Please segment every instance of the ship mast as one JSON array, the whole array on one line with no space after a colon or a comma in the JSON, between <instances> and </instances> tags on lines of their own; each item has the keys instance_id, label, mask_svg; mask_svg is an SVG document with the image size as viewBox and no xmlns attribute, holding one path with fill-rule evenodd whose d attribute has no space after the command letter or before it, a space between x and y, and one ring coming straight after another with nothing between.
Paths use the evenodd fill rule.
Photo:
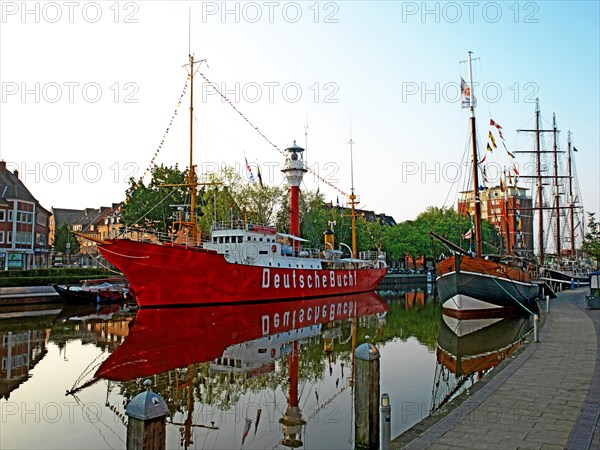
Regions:
<instances>
[{"instance_id":1,"label":"ship mast","mask_svg":"<svg viewBox=\"0 0 600 450\"><path fill-rule=\"evenodd\" d=\"M571 150L571 133L572 132L568 131L568 169L569 191L569 208L570 230L570 236L571 256L574 257L575 255L574 217L574 203L573 192L572 173Z\"/></svg>"},{"instance_id":2,"label":"ship mast","mask_svg":"<svg viewBox=\"0 0 600 450\"><path fill-rule=\"evenodd\" d=\"M557 142L557 132L556 117L553 112L553 153L554 161L553 159L554 179L554 203L556 218L556 241L555 248L557 257L560 257L561 251L560 217L560 207L559 200L560 200L559 191L558 159Z\"/></svg>"},{"instance_id":3,"label":"ship mast","mask_svg":"<svg viewBox=\"0 0 600 450\"><path fill-rule=\"evenodd\" d=\"M473 89L471 51L469 51L468 54L469 76L469 81L470 93L469 97L470 101L469 107L470 113L471 139L472 143L472 159L473 181L473 185L475 216L474 224L475 224L476 257L479 258L482 256L482 244L481 221L481 207L479 195L478 161L478 157L476 139L476 133L474 107L474 100Z\"/></svg>"},{"instance_id":4,"label":"ship mast","mask_svg":"<svg viewBox=\"0 0 600 450\"><path fill-rule=\"evenodd\" d=\"M188 183L190 191L190 221L196 224L196 217L195 213L197 200L197 182L195 172L195 168L193 164L193 116L194 104L193 102L195 61L193 55L189 53L190 77L190 108L189 141L190 145L189 156L189 164ZM192 227L192 237L195 239L197 231L197 227Z\"/></svg>"},{"instance_id":5,"label":"ship mast","mask_svg":"<svg viewBox=\"0 0 600 450\"><path fill-rule=\"evenodd\" d=\"M539 243L539 263L541 266L544 262L544 247L543 224L543 191L541 169L540 127L540 118L539 99L536 98L536 127L535 131L536 141L536 146L535 150L536 156L537 186L537 200L539 211L538 237Z\"/></svg>"},{"instance_id":6,"label":"ship mast","mask_svg":"<svg viewBox=\"0 0 600 450\"><path fill-rule=\"evenodd\" d=\"M352 258L356 258L357 254L356 231L356 211L355 206L359 203L356 199L353 178L353 146L354 142L351 137L348 143L350 146L351 177L351 193L349 197L350 201L351 209L351 222L352 244Z\"/></svg>"}]
</instances>

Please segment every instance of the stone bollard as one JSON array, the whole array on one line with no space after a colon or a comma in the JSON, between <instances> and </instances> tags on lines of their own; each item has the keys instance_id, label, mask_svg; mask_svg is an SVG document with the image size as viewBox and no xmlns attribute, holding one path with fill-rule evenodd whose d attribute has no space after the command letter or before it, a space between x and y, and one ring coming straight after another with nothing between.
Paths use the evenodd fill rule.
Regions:
<instances>
[{"instance_id":1,"label":"stone bollard","mask_svg":"<svg viewBox=\"0 0 600 450\"><path fill-rule=\"evenodd\" d=\"M545 298L546 300L546 313L549 313L550 311L550 296L548 295L547 294Z\"/></svg>"},{"instance_id":2,"label":"stone bollard","mask_svg":"<svg viewBox=\"0 0 600 450\"><path fill-rule=\"evenodd\" d=\"M539 321L539 317L536 313L534 316L534 342L539 342L538 325Z\"/></svg>"},{"instance_id":3,"label":"stone bollard","mask_svg":"<svg viewBox=\"0 0 600 450\"><path fill-rule=\"evenodd\" d=\"M355 448L362 448L375 449L379 448L379 405L380 383L380 354L376 346L368 342L362 344L355 349L355 393L354 397L355 423Z\"/></svg>"},{"instance_id":4,"label":"stone bollard","mask_svg":"<svg viewBox=\"0 0 600 450\"><path fill-rule=\"evenodd\" d=\"M129 417L127 428L127 450L164 450L166 446L166 416L169 410L166 403L162 397L154 392L150 391L151 381L145 379L144 384L146 391L135 396L129 403L126 408L125 414Z\"/></svg>"}]
</instances>

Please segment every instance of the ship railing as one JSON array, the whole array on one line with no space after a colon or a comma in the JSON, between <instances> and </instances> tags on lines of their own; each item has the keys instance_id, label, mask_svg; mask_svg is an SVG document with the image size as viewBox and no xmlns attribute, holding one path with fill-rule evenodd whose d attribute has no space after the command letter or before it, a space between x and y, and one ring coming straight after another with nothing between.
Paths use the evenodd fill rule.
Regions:
<instances>
[{"instance_id":1,"label":"ship railing","mask_svg":"<svg viewBox=\"0 0 600 450\"><path fill-rule=\"evenodd\" d=\"M243 230L252 231L254 226L258 231L268 230L271 232L275 232L275 228L268 225L249 222L242 220L231 220L227 221L216 221L212 223L211 227L211 231L236 230Z\"/></svg>"},{"instance_id":2,"label":"ship railing","mask_svg":"<svg viewBox=\"0 0 600 450\"><path fill-rule=\"evenodd\" d=\"M246 227L246 222L242 220L231 220L229 221L216 221L212 223L211 227L211 231L232 230L240 229L245 231Z\"/></svg>"},{"instance_id":3,"label":"ship railing","mask_svg":"<svg viewBox=\"0 0 600 450\"><path fill-rule=\"evenodd\" d=\"M359 252L359 259L366 261L378 261L383 259L385 261L386 256L386 252L376 251L363 251Z\"/></svg>"},{"instance_id":4,"label":"ship railing","mask_svg":"<svg viewBox=\"0 0 600 450\"><path fill-rule=\"evenodd\" d=\"M184 236L172 233L139 227L124 227L120 233L120 237L130 239L135 241L159 244L165 244L178 245L186 247L197 247L202 245L202 243L210 241L203 239L195 239L189 236Z\"/></svg>"}]
</instances>

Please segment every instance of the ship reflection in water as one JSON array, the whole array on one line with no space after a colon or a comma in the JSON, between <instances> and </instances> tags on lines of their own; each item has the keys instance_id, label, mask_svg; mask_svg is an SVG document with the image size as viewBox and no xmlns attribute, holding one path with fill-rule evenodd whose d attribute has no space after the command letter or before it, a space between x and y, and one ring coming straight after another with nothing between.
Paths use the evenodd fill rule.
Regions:
<instances>
[{"instance_id":1,"label":"ship reflection in water","mask_svg":"<svg viewBox=\"0 0 600 450\"><path fill-rule=\"evenodd\" d=\"M458 320L452 317L443 315L439 325L436 353L437 364L432 399L432 411L438 409L465 389L469 387L510 355L521 346L526 336L532 331L533 323L531 316L527 317L516 315L510 317L500 318L493 317L468 320Z\"/></svg>"},{"instance_id":2,"label":"ship reflection in water","mask_svg":"<svg viewBox=\"0 0 600 450\"><path fill-rule=\"evenodd\" d=\"M0 333L3 368L0 372L0 384L3 388L1 448L124 448L127 436L125 409L130 400L144 389L144 379L152 380L152 390L162 396L168 405L166 448L354 448L354 409L353 349L369 338L381 352L380 392L389 394L392 407L392 436L398 435L428 415L432 404L452 395L457 380L466 386L487 370L484 359L498 360L495 351L499 348L502 359L527 328L516 319L466 323L442 322L442 307L425 284L393 292L360 294L298 301L182 308L141 309L133 313L118 305L81 305L50 309L37 317L3 318L0 311ZM432 385L439 378L437 397L432 398ZM481 340L487 347L475 348Z\"/></svg>"},{"instance_id":3,"label":"ship reflection in water","mask_svg":"<svg viewBox=\"0 0 600 450\"><path fill-rule=\"evenodd\" d=\"M342 350L348 357L357 338L358 320L367 330L367 321L375 331L383 323L377 318L387 312L387 305L374 292L301 301L188 308L140 309L130 323L128 337L98 368L92 380L84 383L83 388L99 379L122 382L129 398L139 391L140 379L152 376L155 383L153 390L163 396L172 411L168 423L179 430L180 444L187 448L201 437L193 431L198 429L209 447L238 446L252 440L253 447L274 446L299 447L303 445L304 424L320 415L320 421L337 412L332 402L352 384L352 358L337 363L333 352ZM307 398L307 379L320 377L324 368L332 376L336 365L335 384L315 391ZM321 352L307 344L323 339ZM284 392L283 403L275 394L279 391ZM305 406L310 399L310 407L303 408L301 402L302 393ZM273 424L279 424L279 433L274 433Z\"/></svg>"}]
</instances>

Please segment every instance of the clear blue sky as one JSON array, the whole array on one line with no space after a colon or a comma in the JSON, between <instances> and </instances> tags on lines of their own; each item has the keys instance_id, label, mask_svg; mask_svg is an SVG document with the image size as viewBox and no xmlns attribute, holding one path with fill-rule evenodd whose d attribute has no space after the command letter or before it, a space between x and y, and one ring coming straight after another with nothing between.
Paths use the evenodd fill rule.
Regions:
<instances>
[{"instance_id":1,"label":"clear blue sky","mask_svg":"<svg viewBox=\"0 0 600 450\"><path fill-rule=\"evenodd\" d=\"M502 125L509 151L530 148L531 136L517 135L516 129L533 126L534 98L539 96L546 127L556 112L562 148L566 149L566 130L572 130L580 185L586 210L600 211L599 176L599 3L595 1L571 2L480 2L471 7L463 2L280 2L272 6L267 2L137 2L82 2L71 8L63 3L3 2L0 26L0 80L2 84L0 131L1 157L16 168L44 207L92 207L122 201L128 175L140 176L153 157L184 85L188 46L188 8L192 10L191 51L209 62L201 71L225 89L236 106L281 149L296 140L304 146L305 123L308 119L308 160L326 178L347 193L350 186L349 145L351 122L354 145L355 184L363 207L392 215L399 221L413 218L430 205L454 205L458 187L451 184L465 150L468 119L456 96L460 77L468 78L464 61L469 50L474 52L475 90L480 139L484 146L490 117ZM196 84L196 163L208 168L221 164L258 163L275 174L271 182L279 185L281 156L230 108L200 84ZM185 99L157 159L158 163L187 165L188 111ZM306 177L306 188L324 191L328 199L345 201L337 191ZM500 168L510 162L499 148L490 159ZM525 156L517 158L520 165L527 163Z\"/></svg>"}]
</instances>

